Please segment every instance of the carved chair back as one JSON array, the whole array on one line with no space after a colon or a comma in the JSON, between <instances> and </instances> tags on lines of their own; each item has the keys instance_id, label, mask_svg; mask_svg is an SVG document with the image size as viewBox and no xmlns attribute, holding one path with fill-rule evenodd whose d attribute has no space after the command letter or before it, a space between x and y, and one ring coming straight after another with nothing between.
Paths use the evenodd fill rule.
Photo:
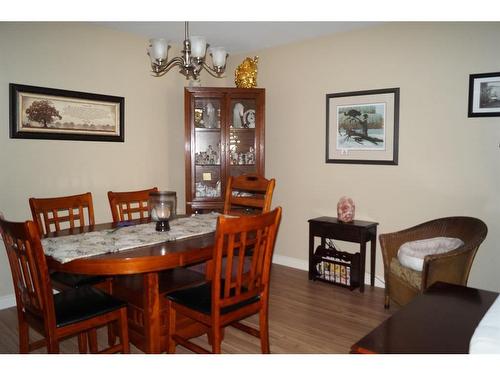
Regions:
<instances>
[{"instance_id":1,"label":"carved chair back","mask_svg":"<svg viewBox=\"0 0 500 375\"><path fill-rule=\"evenodd\" d=\"M94 213L92 197L92 193L88 192L87 193L69 196L49 198L30 198L29 202L33 218L38 227L39 233L42 235L68 228L83 227L87 225L94 225Z\"/></svg>"},{"instance_id":2,"label":"carved chair back","mask_svg":"<svg viewBox=\"0 0 500 375\"><path fill-rule=\"evenodd\" d=\"M24 312L29 316L37 317L44 320L45 324L45 329L55 329L55 323L54 304L52 296L52 288L47 265L36 224L32 221L27 221L23 223L19 223L9 222L0 217L0 230L8 256L14 287L17 306L18 314L24 316Z\"/></svg>"},{"instance_id":3,"label":"carved chair back","mask_svg":"<svg viewBox=\"0 0 500 375\"><path fill-rule=\"evenodd\" d=\"M270 210L275 183L275 179L267 179L262 176L249 174L235 177L230 176L227 184L225 196L224 211L225 214L256 214L268 212Z\"/></svg>"},{"instance_id":4,"label":"carved chair back","mask_svg":"<svg viewBox=\"0 0 500 375\"><path fill-rule=\"evenodd\" d=\"M269 288L269 280L272 256L277 232L281 217L281 206L271 212L256 216L243 216L236 218L229 218L222 216L218 218L213 260L214 259L212 285L212 312L217 313L222 308L242 302L257 296L267 299ZM250 267L244 267L247 255L250 259Z\"/></svg>"},{"instance_id":5,"label":"carved chair back","mask_svg":"<svg viewBox=\"0 0 500 375\"><path fill-rule=\"evenodd\" d=\"M108 191L108 198L111 210L113 222L116 222L148 217L149 211L149 207L148 202L150 193L159 191L157 187L138 191L118 192Z\"/></svg>"}]
</instances>

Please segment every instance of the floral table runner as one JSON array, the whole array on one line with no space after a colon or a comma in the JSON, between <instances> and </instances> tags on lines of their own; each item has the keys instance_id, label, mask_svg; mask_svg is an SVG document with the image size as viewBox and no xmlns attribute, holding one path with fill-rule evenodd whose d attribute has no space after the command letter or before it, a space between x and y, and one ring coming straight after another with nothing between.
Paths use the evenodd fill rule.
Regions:
<instances>
[{"instance_id":1,"label":"floral table runner","mask_svg":"<svg viewBox=\"0 0 500 375\"><path fill-rule=\"evenodd\" d=\"M156 224L155 222L130 226L125 226L112 229L58 237L46 238L42 239L42 244L45 254L53 258L61 263L66 263L76 259L109 253L113 253L138 247L182 239L209 233L215 231L218 213L209 213L171 220L170 223L170 231L164 232L157 232L155 228Z\"/></svg>"}]
</instances>

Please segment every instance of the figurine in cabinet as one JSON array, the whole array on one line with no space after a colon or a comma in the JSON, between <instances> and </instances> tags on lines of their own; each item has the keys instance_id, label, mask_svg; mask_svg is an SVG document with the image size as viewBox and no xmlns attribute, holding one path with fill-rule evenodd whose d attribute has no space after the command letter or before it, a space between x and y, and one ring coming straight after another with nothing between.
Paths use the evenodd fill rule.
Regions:
<instances>
[{"instance_id":1,"label":"figurine in cabinet","mask_svg":"<svg viewBox=\"0 0 500 375\"><path fill-rule=\"evenodd\" d=\"M247 128L255 128L255 110L247 110L244 114L243 119L244 117L244 126Z\"/></svg>"},{"instance_id":2,"label":"figurine in cabinet","mask_svg":"<svg viewBox=\"0 0 500 375\"><path fill-rule=\"evenodd\" d=\"M233 108L233 127L236 128L242 128L243 126L244 110L244 106L240 103L236 103Z\"/></svg>"},{"instance_id":3,"label":"figurine in cabinet","mask_svg":"<svg viewBox=\"0 0 500 375\"><path fill-rule=\"evenodd\" d=\"M215 114L216 114L215 109L212 103L209 102L206 106L205 109L205 113L204 124L206 128L216 128L217 124Z\"/></svg>"}]
</instances>

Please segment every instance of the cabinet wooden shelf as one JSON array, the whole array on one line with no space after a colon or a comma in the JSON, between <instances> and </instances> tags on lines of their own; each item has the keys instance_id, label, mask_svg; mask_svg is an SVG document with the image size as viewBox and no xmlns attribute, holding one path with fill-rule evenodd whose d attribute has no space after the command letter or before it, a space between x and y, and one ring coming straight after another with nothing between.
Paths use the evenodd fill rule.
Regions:
<instances>
[{"instance_id":1,"label":"cabinet wooden shelf","mask_svg":"<svg viewBox=\"0 0 500 375\"><path fill-rule=\"evenodd\" d=\"M228 177L252 173L264 175L264 153L265 89L250 89L228 88L185 88L185 131L186 213L190 214L196 212L219 211L223 209L225 187Z\"/></svg>"}]
</instances>

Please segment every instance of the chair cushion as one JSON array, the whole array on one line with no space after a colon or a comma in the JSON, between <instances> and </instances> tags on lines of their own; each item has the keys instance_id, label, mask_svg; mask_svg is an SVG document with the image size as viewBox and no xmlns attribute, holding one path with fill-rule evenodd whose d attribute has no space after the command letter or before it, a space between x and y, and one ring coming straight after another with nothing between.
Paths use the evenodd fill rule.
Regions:
<instances>
[{"instance_id":1,"label":"chair cushion","mask_svg":"<svg viewBox=\"0 0 500 375\"><path fill-rule=\"evenodd\" d=\"M82 275L70 273L60 272L55 272L50 275L52 280L69 287L73 288L77 288L86 285L90 285L99 283L107 279L106 277L97 275Z\"/></svg>"},{"instance_id":2,"label":"chair cushion","mask_svg":"<svg viewBox=\"0 0 500 375\"><path fill-rule=\"evenodd\" d=\"M211 312L211 282L207 282L195 287L178 290L167 295L167 298L177 303L185 306L189 308L203 313L209 315ZM225 314L258 301L261 297L255 296L239 303L225 307L221 309L221 314ZM221 292L224 289L223 280L221 286Z\"/></svg>"},{"instance_id":3,"label":"chair cushion","mask_svg":"<svg viewBox=\"0 0 500 375\"><path fill-rule=\"evenodd\" d=\"M406 267L402 266L396 257L391 259L390 268L390 272L400 279L401 279L418 290L422 289L421 288L421 283L422 273Z\"/></svg>"},{"instance_id":4,"label":"chair cushion","mask_svg":"<svg viewBox=\"0 0 500 375\"><path fill-rule=\"evenodd\" d=\"M405 267L407 267L413 270L421 272L423 268L424 257L428 255L439 254L445 253L456 249L464 244L464 242L458 238L444 237L437 237L414 241L404 243L399 249L397 256L400 263Z\"/></svg>"},{"instance_id":5,"label":"chair cushion","mask_svg":"<svg viewBox=\"0 0 500 375\"><path fill-rule=\"evenodd\" d=\"M61 327L95 317L118 309L126 305L126 303L115 298L97 289L90 286L84 286L77 288L68 290L54 295L54 303L56 318L56 326Z\"/></svg>"}]
</instances>

